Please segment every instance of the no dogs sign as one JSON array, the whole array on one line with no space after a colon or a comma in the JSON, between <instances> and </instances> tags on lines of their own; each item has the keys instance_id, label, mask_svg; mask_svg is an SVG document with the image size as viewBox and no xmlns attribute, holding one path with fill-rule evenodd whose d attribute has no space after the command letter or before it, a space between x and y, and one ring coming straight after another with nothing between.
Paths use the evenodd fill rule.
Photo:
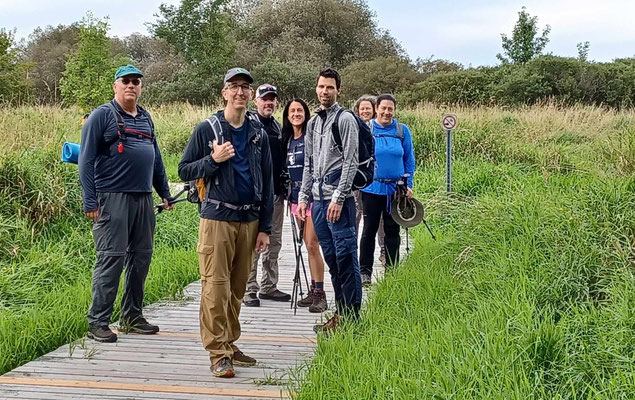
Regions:
<instances>
[{"instance_id":1,"label":"no dogs sign","mask_svg":"<svg viewBox=\"0 0 635 400\"><path fill-rule=\"evenodd\" d=\"M442 116L441 126L442 124L442 129L446 131L450 131L455 130L457 125L458 119L455 114L446 114Z\"/></svg>"}]
</instances>

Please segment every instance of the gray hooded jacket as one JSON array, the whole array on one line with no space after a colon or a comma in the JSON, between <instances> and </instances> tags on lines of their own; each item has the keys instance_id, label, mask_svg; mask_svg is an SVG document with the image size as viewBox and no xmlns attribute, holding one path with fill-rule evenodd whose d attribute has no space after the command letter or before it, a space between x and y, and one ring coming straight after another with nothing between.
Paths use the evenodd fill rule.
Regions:
<instances>
[{"instance_id":1,"label":"gray hooded jacket","mask_svg":"<svg viewBox=\"0 0 635 400\"><path fill-rule=\"evenodd\" d=\"M343 107L336 103L327 109L317 111L315 116L308 123L305 141L305 159L302 186L299 196L299 203L308 203L312 192L314 200L330 200L342 205L346 198L353 196L352 187L358 164L358 142L359 128L355 119L350 112L342 112L339 119L339 130L342 141L342 152L335 143L331 129L338 111Z\"/></svg>"}]
</instances>

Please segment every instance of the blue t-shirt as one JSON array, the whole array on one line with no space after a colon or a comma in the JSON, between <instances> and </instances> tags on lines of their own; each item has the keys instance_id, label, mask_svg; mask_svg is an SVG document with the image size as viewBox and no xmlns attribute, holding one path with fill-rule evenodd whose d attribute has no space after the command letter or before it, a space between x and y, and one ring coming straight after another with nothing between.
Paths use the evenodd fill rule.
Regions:
<instances>
[{"instance_id":1,"label":"blue t-shirt","mask_svg":"<svg viewBox=\"0 0 635 400\"><path fill-rule=\"evenodd\" d=\"M399 138L397 130L397 120L394 119L390 126L384 127L373 120L373 133L375 140L375 156L376 160L374 181L367 187L361 190L365 192L380 195L392 195L396 190L396 181L407 173L409 174L408 181L408 187L412 188L415 165L414 151L411 134L407 126L403 125L403 139Z\"/></svg>"},{"instance_id":2,"label":"blue t-shirt","mask_svg":"<svg viewBox=\"0 0 635 400\"><path fill-rule=\"evenodd\" d=\"M248 154L249 149L248 142L248 123L246 119L245 122L240 128L231 127L231 142L235 151L235 155L230 159L234 173L234 177L235 187L238 194L239 204L252 204L254 201L254 188L253 181L250 170Z\"/></svg>"},{"instance_id":3,"label":"blue t-shirt","mask_svg":"<svg viewBox=\"0 0 635 400\"><path fill-rule=\"evenodd\" d=\"M305 136L303 135L297 139L291 138L288 149L287 154L286 164L291 182L291 188L292 186L291 195L289 201L296 204L298 203L298 197L303 176L303 171L305 152Z\"/></svg>"}]
</instances>

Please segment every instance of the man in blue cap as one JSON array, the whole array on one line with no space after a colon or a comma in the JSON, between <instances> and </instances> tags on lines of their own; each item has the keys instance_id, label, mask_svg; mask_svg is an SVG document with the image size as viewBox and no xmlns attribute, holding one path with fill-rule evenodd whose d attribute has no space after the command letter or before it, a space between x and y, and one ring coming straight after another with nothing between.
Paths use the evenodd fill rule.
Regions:
<instances>
[{"instance_id":1,"label":"man in blue cap","mask_svg":"<svg viewBox=\"0 0 635 400\"><path fill-rule=\"evenodd\" d=\"M78 163L83 196L83 208L86 216L93 221L93 233L97 254L92 283L92 301L87 317L89 325L89 337L101 342L117 342L117 335L110 330L109 324L122 270L126 266L126 276L121 308L120 326L131 333L152 334L159 332L159 327L147 322L142 314L144 287L152 255L155 218L152 194L153 187L163 200L163 209L171 209L169 202L171 197L166 175L150 114L136 103L141 94L143 72L131 65L124 65L117 70L113 85L114 99L96 108L89 116L82 128L81 147Z\"/></svg>"}]
</instances>

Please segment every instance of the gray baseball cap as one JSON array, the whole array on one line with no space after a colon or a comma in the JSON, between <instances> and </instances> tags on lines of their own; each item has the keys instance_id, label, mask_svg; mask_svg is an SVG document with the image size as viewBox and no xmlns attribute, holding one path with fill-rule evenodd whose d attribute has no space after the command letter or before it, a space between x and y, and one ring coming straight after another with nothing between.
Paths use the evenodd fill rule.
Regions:
<instances>
[{"instance_id":1,"label":"gray baseball cap","mask_svg":"<svg viewBox=\"0 0 635 400\"><path fill-rule=\"evenodd\" d=\"M251 75L247 70L243 68L236 67L228 70L225 75L224 80L224 84L225 84L229 81L238 76L243 76L250 84L253 83L253 79Z\"/></svg>"}]
</instances>

